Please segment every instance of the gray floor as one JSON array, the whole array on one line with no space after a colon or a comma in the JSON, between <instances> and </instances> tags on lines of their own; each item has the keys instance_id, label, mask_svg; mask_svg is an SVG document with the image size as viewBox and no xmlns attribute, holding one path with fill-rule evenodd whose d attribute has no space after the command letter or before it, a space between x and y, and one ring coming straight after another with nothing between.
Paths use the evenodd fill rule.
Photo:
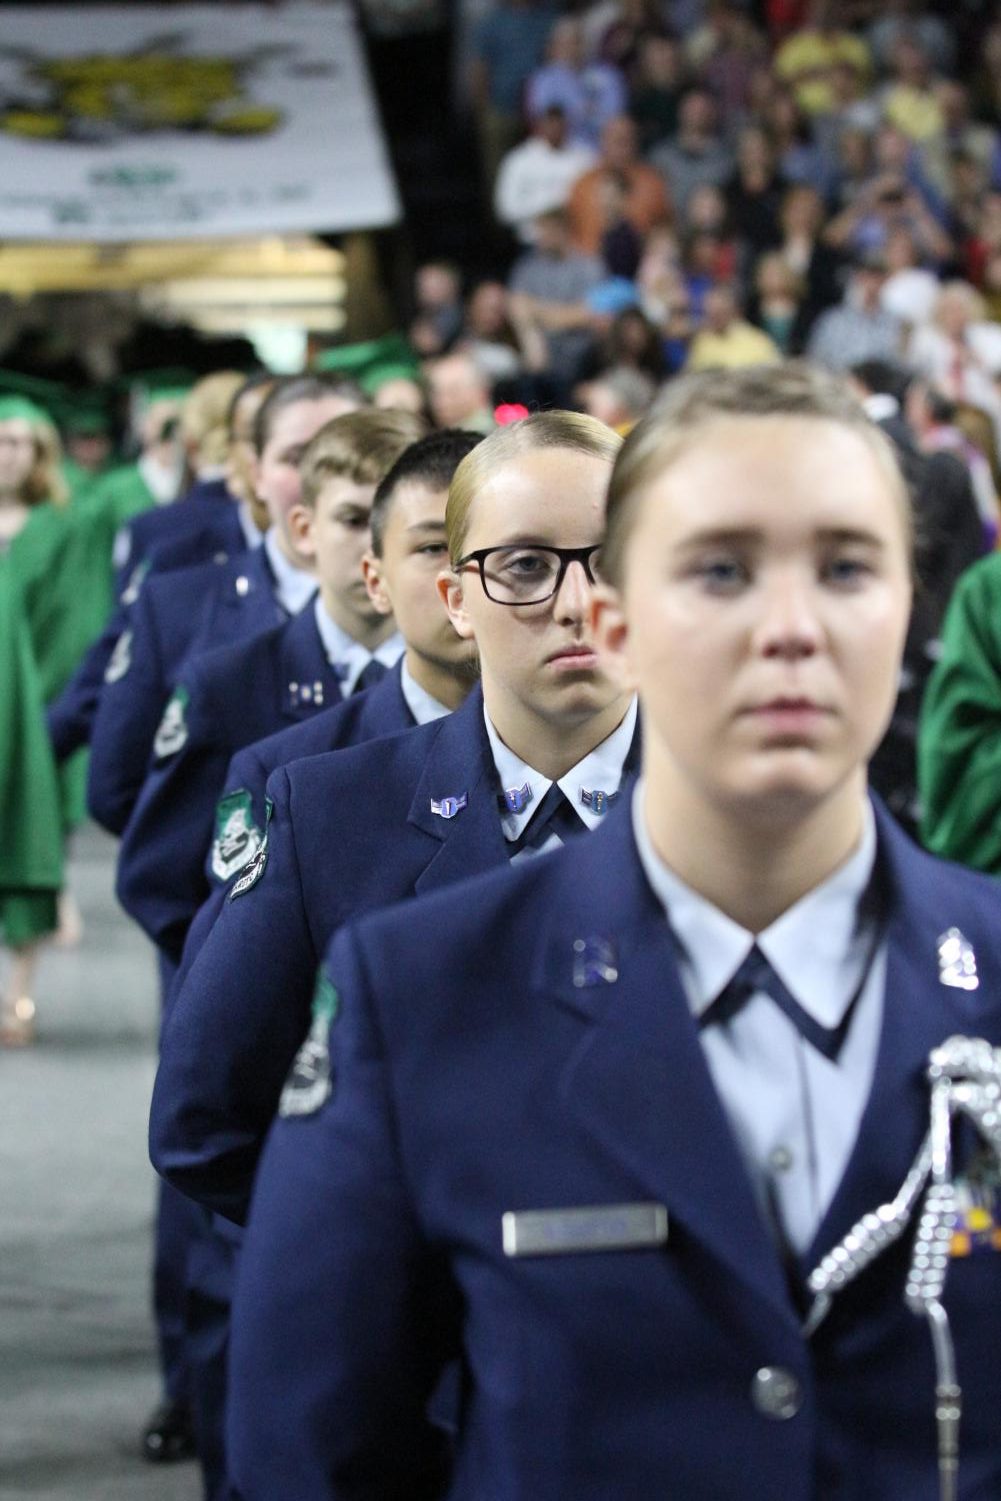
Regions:
<instances>
[{"instance_id":1,"label":"gray floor","mask_svg":"<svg viewBox=\"0 0 1001 1501\"><path fill-rule=\"evenodd\" d=\"M138 1457L138 1432L159 1391L148 1295L154 1177L145 1154L146 1115L155 1062L156 993L152 951L117 908L112 893L114 842L87 828L76 839L69 880L83 912L86 932L78 949L46 951L36 986L40 1040L31 1051L0 1051L0 1498L27 1496L73 1501L195 1501L201 1492L194 1465L150 1466Z\"/></svg>"}]
</instances>

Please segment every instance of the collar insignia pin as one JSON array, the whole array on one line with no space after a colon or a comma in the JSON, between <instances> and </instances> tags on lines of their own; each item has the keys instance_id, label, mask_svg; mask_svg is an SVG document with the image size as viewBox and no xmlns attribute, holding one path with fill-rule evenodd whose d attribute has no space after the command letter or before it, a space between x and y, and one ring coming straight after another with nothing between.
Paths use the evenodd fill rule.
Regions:
<instances>
[{"instance_id":1,"label":"collar insignia pin","mask_svg":"<svg viewBox=\"0 0 1001 1501\"><path fill-rule=\"evenodd\" d=\"M580 793L581 802L597 815L604 815L610 807L618 798L618 793L608 793L601 789L590 790L581 788Z\"/></svg>"},{"instance_id":2,"label":"collar insignia pin","mask_svg":"<svg viewBox=\"0 0 1001 1501\"><path fill-rule=\"evenodd\" d=\"M247 576L240 574L235 581L235 587L237 595L242 597L248 595L250 588L250 581Z\"/></svg>"},{"instance_id":3,"label":"collar insignia pin","mask_svg":"<svg viewBox=\"0 0 1001 1501\"><path fill-rule=\"evenodd\" d=\"M521 813L533 799L533 793L530 784L526 783L518 788L506 788L502 794L502 805L506 810L516 814Z\"/></svg>"},{"instance_id":4,"label":"collar insignia pin","mask_svg":"<svg viewBox=\"0 0 1001 1501\"><path fill-rule=\"evenodd\" d=\"M971 991L978 989L979 981L975 952L969 941L958 927L951 927L940 936L937 945L940 983L948 987Z\"/></svg>"},{"instance_id":5,"label":"collar insignia pin","mask_svg":"<svg viewBox=\"0 0 1001 1501\"><path fill-rule=\"evenodd\" d=\"M606 938L599 936L578 939L573 942L573 982L576 989L614 983L618 978L617 955L614 945Z\"/></svg>"},{"instance_id":6,"label":"collar insignia pin","mask_svg":"<svg viewBox=\"0 0 1001 1501\"><path fill-rule=\"evenodd\" d=\"M458 812L465 808L468 802L468 795L464 793L457 796L447 796L441 799L431 799L431 812L447 820L454 818Z\"/></svg>"}]
</instances>

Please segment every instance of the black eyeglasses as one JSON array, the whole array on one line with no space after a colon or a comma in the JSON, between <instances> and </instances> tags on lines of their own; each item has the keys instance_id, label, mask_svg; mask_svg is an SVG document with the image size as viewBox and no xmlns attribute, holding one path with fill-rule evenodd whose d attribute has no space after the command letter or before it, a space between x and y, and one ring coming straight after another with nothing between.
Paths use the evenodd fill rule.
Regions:
<instances>
[{"instance_id":1,"label":"black eyeglasses","mask_svg":"<svg viewBox=\"0 0 1001 1501\"><path fill-rule=\"evenodd\" d=\"M477 565L484 593L491 601L510 606L525 606L545 602L557 593L572 562L579 562L589 583L594 586L598 580L597 558L601 548L597 543L583 548L567 548L527 545L499 546L473 551L458 560L455 565L456 570L472 564Z\"/></svg>"}]
</instances>

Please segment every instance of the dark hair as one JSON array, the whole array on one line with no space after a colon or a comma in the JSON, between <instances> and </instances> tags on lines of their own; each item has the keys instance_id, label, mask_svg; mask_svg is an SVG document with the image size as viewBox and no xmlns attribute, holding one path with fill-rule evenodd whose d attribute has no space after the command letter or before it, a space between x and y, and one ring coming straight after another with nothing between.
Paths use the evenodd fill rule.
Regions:
<instances>
[{"instance_id":1,"label":"dark hair","mask_svg":"<svg viewBox=\"0 0 1001 1501\"><path fill-rule=\"evenodd\" d=\"M356 381L340 376L325 376L318 373L279 379L259 408L253 423L253 446L260 456L272 434L277 415L287 407L301 401L318 401L330 396L339 396L356 403L359 408L370 405L369 399Z\"/></svg>"},{"instance_id":2,"label":"dark hair","mask_svg":"<svg viewBox=\"0 0 1001 1501\"><path fill-rule=\"evenodd\" d=\"M903 401L912 378L911 373L891 361L880 359L869 359L857 363L851 367L848 373L870 393L891 396L899 402Z\"/></svg>"},{"instance_id":3,"label":"dark hair","mask_svg":"<svg viewBox=\"0 0 1001 1501\"><path fill-rule=\"evenodd\" d=\"M370 514L372 550L377 557L381 557L387 521L397 489L403 483L410 482L422 485L431 490L447 490L458 465L482 440L483 435L459 429L443 429L418 440L405 449L377 485Z\"/></svg>"}]
</instances>

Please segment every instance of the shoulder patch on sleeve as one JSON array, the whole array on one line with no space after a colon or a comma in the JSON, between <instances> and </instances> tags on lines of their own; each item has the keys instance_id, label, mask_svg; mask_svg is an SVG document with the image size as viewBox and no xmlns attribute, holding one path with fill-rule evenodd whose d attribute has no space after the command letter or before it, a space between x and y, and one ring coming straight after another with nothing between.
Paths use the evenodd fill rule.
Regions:
<instances>
[{"instance_id":1,"label":"shoulder patch on sleeve","mask_svg":"<svg viewBox=\"0 0 1001 1501\"><path fill-rule=\"evenodd\" d=\"M105 683L113 684L121 680L128 672L132 663L131 651L133 632L130 628L125 630L119 637L108 661L104 676Z\"/></svg>"},{"instance_id":2,"label":"shoulder patch on sleeve","mask_svg":"<svg viewBox=\"0 0 1001 1501\"><path fill-rule=\"evenodd\" d=\"M265 870L268 854L268 833L267 826L270 822L274 805L271 798L266 798L265 830L255 854L243 869L243 873L233 886L227 899L231 901L251 890L259 881Z\"/></svg>"},{"instance_id":3,"label":"shoulder patch on sleeve","mask_svg":"<svg viewBox=\"0 0 1001 1501\"><path fill-rule=\"evenodd\" d=\"M333 1087L329 1050L329 1034L332 1023L336 1020L340 1007L339 994L322 969L318 976L312 1004L312 1018L310 1030L296 1056L280 1097L279 1114L284 1117L300 1117L314 1114L331 1095Z\"/></svg>"},{"instance_id":4,"label":"shoulder patch on sleeve","mask_svg":"<svg viewBox=\"0 0 1001 1501\"><path fill-rule=\"evenodd\" d=\"M215 832L211 858L211 869L218 879L224 883L256 857L263 846L265 835L253 821L251 793L246 789L240 788L224 796L217 805L215 821Z\"/></svg>"},{"instance_id":5,"label":"shoulder patch on sleeve","mask_svg":"<svg viewBox=\"0 0 1001 1501\"><path fill-rule=\"evenodd\" d=\"M142 586L151 566L150 560L146 559L140 562L132 571L120 597L120 604L130 606L135 603L139 596Z\"/></svg>"},{"instance_id":6,"label":"shoulder patch on sleeve","mask_svg":"<svg viewBox=\"0 0 1001 1501\"><path fill-rule=\"evenodd\" d=\"M190 698L189 691L180 685L174 691L166 707L154 740L153 747L154 754L159 760L173 755L180 751L187 742L189 734L186 713Z\"/></svg>"}]
</instances>

